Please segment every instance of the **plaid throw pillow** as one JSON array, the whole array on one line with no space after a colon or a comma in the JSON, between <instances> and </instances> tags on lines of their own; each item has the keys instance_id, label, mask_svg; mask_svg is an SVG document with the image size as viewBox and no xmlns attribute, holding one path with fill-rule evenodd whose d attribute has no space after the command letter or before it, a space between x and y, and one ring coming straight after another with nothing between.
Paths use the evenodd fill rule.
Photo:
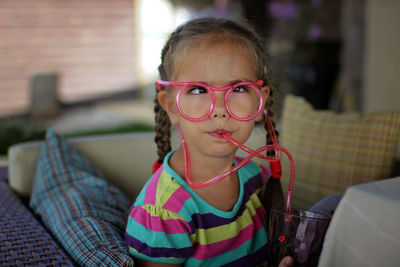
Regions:
<instances>
[{"instance_id":1,"label":"plaid throw pillow","mask_svg":"<svg viewBox=\"0 0 400 267\"><path fill-rule=\"evenodd\" d=\"M52 130L48 130L45 141L42 147L37 163L30 205L33 210L52 234L79 265L84 266L133 266L133 260L129 255L123 236L126 222L126 215L130 205L128 198L114 186L108 183L100 173L79 153L77 149L66 142L64 138L55 134Z\"/></svg>"},{"instance_id":2,"label":"plaid throw pillow","mask_svg":"<svg viewBox=\"0 0 400 267\"><path fill-rule=\"evenodd\" d=\"M400 111L391 111L377 112L365 115L354 112L339 114L329 111L314 110L311 105L301 98L290 95L285 98L282 119L282 132L279 141L293 154L296 168L296 176L293 191L293 206L304 209L309 207L328 195L343 193L349 186L390 177L393 170L396 149L400 134ZM289 174L284 172L283 186L287 187ZM282 156L287 165L283 169L287 173L289 169L286 157Z\"/></svg>"}]
</instances>

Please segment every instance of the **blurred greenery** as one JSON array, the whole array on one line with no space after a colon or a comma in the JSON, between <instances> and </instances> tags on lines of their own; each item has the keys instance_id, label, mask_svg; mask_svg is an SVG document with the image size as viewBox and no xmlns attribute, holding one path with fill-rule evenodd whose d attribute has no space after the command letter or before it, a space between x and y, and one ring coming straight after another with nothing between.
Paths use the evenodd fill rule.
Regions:
<instances>
[{"instance_id":1,"label":"blurred greenery","mask_svg":"<svg viewBox=\"0 0 400 267\"><path fill-rule=\"evenodd\" d=\"M15 144L31 141L40 140L44 139L47 127L31 120L28 115L17 115L0 119L0 155L6 155L9 147ZM84 130L66 134L63 136L68 137L87 136L123 133L143 132L155 130L151 124L141 122L134 122L118 126L107 128Z\"/></svg>"},{"instance_id":2,"label":"blurred greenery","mask_svg":"<svg viewBox=\"0 0 400 267\"><path fill-rule=\"evenodd\" d=\"M27 141L38 140L42 139L45 134L45 129L42 128L29 120L29 116L24 114L25 115L16 115L0 119L0 155L3 155L7 154L8 147L15 144Z\"/></svg>"}]
</instances>

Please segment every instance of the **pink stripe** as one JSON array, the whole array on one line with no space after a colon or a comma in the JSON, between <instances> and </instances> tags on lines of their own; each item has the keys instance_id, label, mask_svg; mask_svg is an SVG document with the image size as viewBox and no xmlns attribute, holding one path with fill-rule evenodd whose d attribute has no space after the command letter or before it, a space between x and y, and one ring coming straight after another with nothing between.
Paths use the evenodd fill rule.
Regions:
<instances>
[{"instance_id":1,"label":"pink stripe","mask_svg":"<svg viewBox=\"0 0 400 267\"><path fill-rule=\"evenodd\" d=\"M147 186L145 196L144 203L146 204L150 204L154 205L156 201L156 194L158 182L160 178L161 172L162 174L163 169L161 166L155 173L151 180Z\"/></svg>"},{"instance_id":2,"label":"pink stripe","mask_svg":"<svg viewBox=\"0 0 400 267\"><path fill-rule=\"evenodd\" d=\"M158 216L153 216L149 214L146 210L141 207L136 207L131 211L130 215L136 222L144 226L148 229L152 231L159 231L167 233L165 234L185 233L189 231L190 227L187 222L179 219L171 219L163 220Z\"/></svg>"},{"instance_id":3,"label":"pink stripe","mask_svg":"<svg viewBox=\"0 0 400 267\"><path fill-rule=\"evenodd\" d=\"M193 257L200 260L204 260L229 251L234 250L248 240L250 240L257 231L261 229L263 225L262 222L265 217L265 213L262 207L259 207L256 212L256 214L252 217L253 223L249 225L240 231L235 237L210 244L206 245L195 244L195 249Z\"/></svg>"},{"instance_id":4,"label":"pink stripe","mask_svg":"<svg viewBox=\"0 0 400 267\"><path fill-rule=\"evenodd\" d=\"M169 198L164 205L163 208L171 211L176 213L180 213L179 212L183 206L186 200L191 198L190 194L182 187L179 187Z\"/></svg>"}]
</instances>

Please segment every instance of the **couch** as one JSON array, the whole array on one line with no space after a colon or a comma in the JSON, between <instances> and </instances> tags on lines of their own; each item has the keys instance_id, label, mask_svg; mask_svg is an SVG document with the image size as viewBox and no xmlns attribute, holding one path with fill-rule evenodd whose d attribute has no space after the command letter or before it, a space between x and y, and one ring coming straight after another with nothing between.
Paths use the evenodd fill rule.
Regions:
<instances>
[{"instance_id":1,"label":"couch","mask_svg":"<svg viewBox=\"0 0 400 267\"><path fill-rule=\"evenodd\" d=\"M156 158L156 148L153 141L154 133L119 134L65 139L50 131L45 140L14 145L8 150L8 168L0 168L0 183L2 203L0 210L1 231L0 236L0 266L21 264L36 265L123 265L128 266L134 264L125 256L129 253L122 243L123 226L129 206L152 173L151 167ZM280 130L281 144L291 150L295 160L297 173L295 182L292 206L304 209L326 196L343 192L352 185L396 176L396 158L399 158L400 111L381 112L365 115L355 113L345 114L336 114L332 112L315 110L300 97L288 96L285 100ZM261 127L257 127L247 144L251 147L259 147L265 143L265 133ZM283 180L284 192L288 183L288 161L283 159ZM91 210L93 201L106 207L103 214ZM82 247L78 238L87 238L94 231L97 235ZM62 224L57 224L60 217L69 212L73 214ZM180 139L173 133L173 147L177 147ZM83 229L87 231L71 240L70 236ZM110 215L110 207L118 207L118 214ZM93 254L102 252L98 261L93 261ZM76 186L75 181L84 181L85 187ZM96 195L95 190L101 191L102 196ZM114 236L103 237L111 231ZM64 176L71 180L64 184ZM66 197L58 203L60 196ZM70 226L69 232L63 232ZM61 177L60 181L53 177ZM78 221L77 226L71 226ZM86 227L92 227L89 232ZM90 253L85 252L90 247Z\"/></svg>"}]
</instances>

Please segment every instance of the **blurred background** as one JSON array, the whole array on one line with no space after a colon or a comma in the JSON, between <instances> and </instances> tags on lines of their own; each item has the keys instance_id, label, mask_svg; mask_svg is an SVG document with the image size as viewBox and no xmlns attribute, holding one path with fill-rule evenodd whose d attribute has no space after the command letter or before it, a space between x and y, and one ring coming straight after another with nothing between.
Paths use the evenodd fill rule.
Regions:
<instances>
[{"instance_id":1,"label":"blurred background","mask_svg":"<svg viewBox=\"0 0 400 267\"><path fill-rule=\"evenodd\" d=\"M5 155L9 146L19 142L43 138L47 126L68 136L120 132L148 131L153 129L153 111L154 81L158 79L157 68L160 62L160 52L169 33L178 25L189 19L204 16L226 17L248 21L262 37L270 59L269 68L274 87L277 91L276 112L278 121L283 98L288 93L303 96L317 109L326 109L338 112L353 111L368 113L374 111L400 109L400 89L397 81L400 76L400 1L394 0L168 0L0 0L0 155Z\"/></svg>"}]
</instances>

